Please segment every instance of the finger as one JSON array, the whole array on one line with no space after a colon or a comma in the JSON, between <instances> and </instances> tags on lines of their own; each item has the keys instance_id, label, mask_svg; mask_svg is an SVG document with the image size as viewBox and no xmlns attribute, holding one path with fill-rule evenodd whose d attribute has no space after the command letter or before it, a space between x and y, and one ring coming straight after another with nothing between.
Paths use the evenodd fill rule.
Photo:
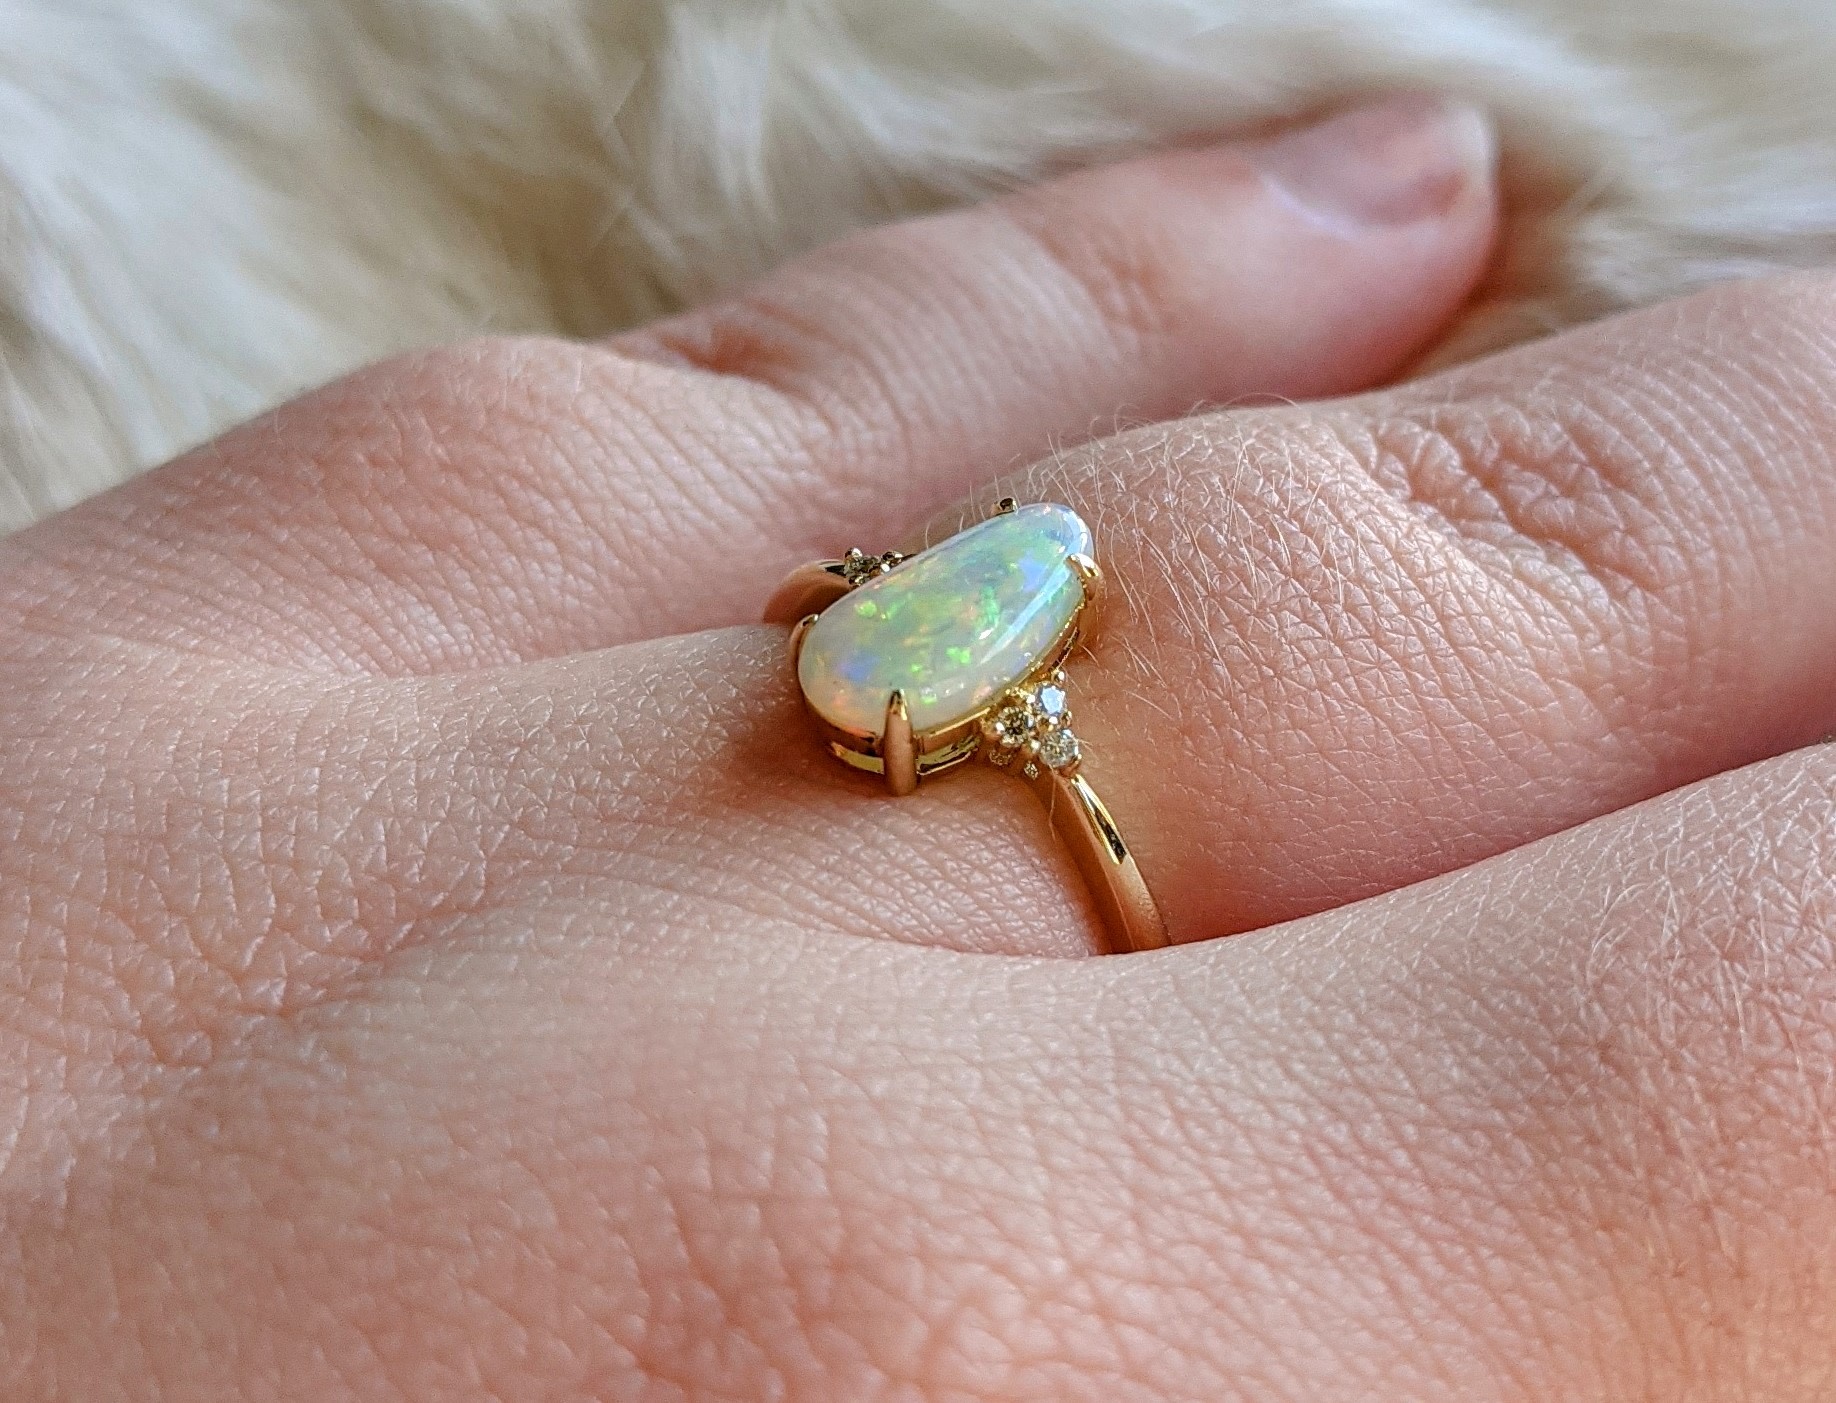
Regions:
<instances>
[{"instance_id":1,"label":"finger","mask_svg":"<svg viewBox=\"0 0 1836 1403\"><path fill-rule=\"evenodd\" d=\"M982 208L869 232L790 266L751 291L605 347L518 340L457 347L366 371L12 544L45 627L101 629L234 657L394 672L518 660L747 619L790 564L903 528L993 473L1130 416L1153 418L1252 393L1311 395L1363 386L1398 367L1463 299L1487 254L1494 208L1485 125L1471 110L1405 98L1282 139L1165 154L1081 174Z\"/></svg>"},{"instance_id":2,"label":"finger","mask_svg":"<svg viewBox=\"0 0 1836 1403\"><path fill-rule=\"evenodd\" d=\"M1125 446L1126 471L1101 454L1031 487L1088 503L1123 587L1124 600L1079 712L1113 807L1135 824L1142 860L1188 936L1254 928L1444 872L1712 773L1805 743L1836 727L1836 373L1836 283L1819 276L1730 289L1586 330L1441 379L1318 413L1274 412L1138 438Z\"/></svg>"},{"instance_id":3,"label":"finger","mask_svg":"<svg viewBox=\"0 0 1836 1403\"><path fill-rule=\"evenodd\" d=\"M1071 667L1071 702L1088 777L1107 802L1178 939L1253 929L1421 880L1836 730L1836 340L1836 282L1816 276L1736 288L1591 328L1437 381L1327 408L1248 412L1140 433L1063 458L993 490L1075 504L1090 518L1114 603L1092 657ZM670 728L676 756L706 755L646 801L706 843L710 817L748 856L734 882L781 871L814 922L844 910L857 930L981 949L1040 950L1041 931L1071 931L1079 887L1024 788L983 767L939 777L896 804L873 779L843 772L778 705L768 650L735 638L729 668L747 681L705 727L687 706ZM756 750L729 749L737 712L747 720ZM791 802L761 825L762 790Z\"/></svg>"},{"instance_id":4,"label":"finger","mask_svg":"<svg viewBox=\"0 0 1836 1403\"><path fill-rule=\"evenodd\" d=\"M203 1396L412 1392L430 1379L485 1379L504 1396L946 1396L968 1400L1397 1399L1827 1398L1836 1369L1836 1090L1827 1071L1836 1056L1836 750L1824 748L1662 799L1434 884L1249 939L1098 963L980 961L802 932L653 928L645 942L606 940L624 913L588 900L507 909L449 949L399 959L349 1001L288 1020L250 1054L210 1066L152 1111L118 1164L87 1157L59 1179L59 1207L20 1232L3 1315L42 1347L22 1355L23 1388L108 1396L125 1377Z\"/></svg>"},{"instance_id":5,"label":"finger","mask_svg":"<svg viewBox=\"0 0 1836 1403\"><path fill-rule=\"evenodd\" d=\"M1092 446L991 490L1074 504L1090 519L1112 599L1093 656L1071 666L1071 703L1089 777L1117 821L1177 939L1255 929L1428 878L1836 729L1836 281L1811 276L1722 290L1591 328L1434 381L1343 404L1202 418ZM708 814L724 815L750 863L788 875L813 922L846 910L855 930L979 949L1041 950L1042 932L1072 932L1079 886L1023 787L982 766L936 778L895 804L873 778L806 767L812 734L758 698L769 655L736 640L730 668L750 679L736 707L758 727L750 759L704 739L731 736L731 714L701 729L688 708L672 730L680 755L709 755L650 801L706 840ZM808 786L774 824L748 824L766 778Z\"/></svg>"},{"instance_id":6,"label":"finger","mask_svg":"<svg viewBox=\"0 0 1836 1403\"><path fill-rule=\"evenodd\" d=\"M993 469L1040 456L1040 445L1112 430L1115 419L1163 420L1207 402L1263 395L1310 397L1361 388L1396 368L1471 287L1490 236L1492 137L1478 113L1425 97L1403 97L1268 141L1180 151L1068 177L976 211L916 222L845 243L791 267L753 293L615 340L625 351L771 385L843 422L866 421L853 456L868 464L866 491L884 493L891 465L929 463L957 476L943 490L962 491ZM911 502L884 503L878 525L903 527ZM1377 246L1387 243L1400 268L1385 267Z\"/></svg>"}]
</instances>

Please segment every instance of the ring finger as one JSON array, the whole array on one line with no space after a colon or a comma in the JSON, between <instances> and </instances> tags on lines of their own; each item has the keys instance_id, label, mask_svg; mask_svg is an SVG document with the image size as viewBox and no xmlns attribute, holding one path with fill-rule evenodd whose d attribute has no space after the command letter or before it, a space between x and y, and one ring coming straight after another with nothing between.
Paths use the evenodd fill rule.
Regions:
<instances>
[{"instance_id":1,"label":"ring finger","mask_svg":"<svg viewBox=\"0 0 1836 1403\"><path fill-rule=\"evenodd\" d=\"M1324 409L1267 410L1204 418L1095 445L995 489L1072 503L1092 521L1116 602L1095 657L1073 671L1073 700L1093 776L1128 835L1178 939L1225 934L1312 912L1457 867L1673 787L1816 738L1836 722L1836 474L1831 461L1827 279L1734 288L1595 328L1427 383ZM734 881L756 892L760 870L798 875L769 898L812 921L983 949L1052 949L1055 932L1081 929L1066 905L1076 888L1024 794L989 769L928 782L914 799L888 803L879 784L835 767L794 712L773 641L735 633L707 641L747 701L712 720L681 719L708 759L664 804L731 833L705 851L746 854ZM638 864L681 852L666 836Z\"/></svg>"}]
</instances>

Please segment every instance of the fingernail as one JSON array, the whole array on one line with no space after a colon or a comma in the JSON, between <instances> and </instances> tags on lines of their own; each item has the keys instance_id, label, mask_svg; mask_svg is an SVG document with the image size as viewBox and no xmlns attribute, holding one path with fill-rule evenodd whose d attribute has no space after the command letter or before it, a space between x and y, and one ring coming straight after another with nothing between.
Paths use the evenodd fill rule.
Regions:
<instances>
[{"instance_id":1,"label":"fingernail","mask_svg":"<svg viewBox=\"0 0 1836 1403\"><path fill-rule=\"evenodd\" d=\"M1359 227L1404 225L1443 216L1475 191L1491 185L1497 153L1493 126L1484 111L1465 102L1412 93L1345 112L1321 123L1273 138L1257 148L1255 159L1273 185L1312 216L1337 225Z\"/></svg>"}]
</instances>

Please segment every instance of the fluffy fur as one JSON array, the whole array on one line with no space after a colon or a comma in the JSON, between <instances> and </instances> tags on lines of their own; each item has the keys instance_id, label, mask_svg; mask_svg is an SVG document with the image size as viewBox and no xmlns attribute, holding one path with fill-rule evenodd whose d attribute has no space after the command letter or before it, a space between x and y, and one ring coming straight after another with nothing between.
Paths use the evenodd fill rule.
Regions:
<instances>
[{"instance_id":1,"label":"fluffy fur","mask_svg":"<svg viewBox=\"0 0 1836 1403\"><path fill-rule=\"evenodd\" d=\"M856 225L979 196L1069 165L1171 140L1242 131L1367 92L1422 85L1472 94L1500 115L1510 213L1507 255L1485 298L1444 352L1456 356L1728 276L1831 260L1836 245L1836 9L1823 0L159 0L0 0L0 529L45 515L312 383L401 348L490 330L593 334L701 297Z\"/></svg>"}]
</instances>

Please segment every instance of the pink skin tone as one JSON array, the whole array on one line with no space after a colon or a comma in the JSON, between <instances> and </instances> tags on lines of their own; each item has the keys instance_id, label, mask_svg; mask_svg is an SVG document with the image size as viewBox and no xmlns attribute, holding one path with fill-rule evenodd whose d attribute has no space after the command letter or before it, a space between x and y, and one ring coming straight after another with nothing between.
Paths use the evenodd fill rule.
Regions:
<instances>
[{"instance_id":1,"label":"pink skin tone","mask_svg":"<svg viewBox=\"0 0 1836 1403\"><path fill-rule=\"evenodd\" d=\"M0 1395L10 1398L1027 1400L1827 1398L1836 1379L1836 748L1809 744L1836 726L1836 286L1826 276L1720 290L1404 387L1293 407L1204 407L1352 394L1408 365L1481 279L1496 222L1483 128L1460 110L1404 98L1281 140L1157 155L827 249L728 302L598 347L492 341L368 370L0 547ZM1078 733L1182 945L1155 956L1089 960L1090 919L1030 797L1008 777L972 768L896 803L822 754L806 730L777 631L748 622L784 568L810 556L915 538L1005 496L1067 501L1092 523L1115 603L1074 690Z\"/></svg>"}]
</instances>

